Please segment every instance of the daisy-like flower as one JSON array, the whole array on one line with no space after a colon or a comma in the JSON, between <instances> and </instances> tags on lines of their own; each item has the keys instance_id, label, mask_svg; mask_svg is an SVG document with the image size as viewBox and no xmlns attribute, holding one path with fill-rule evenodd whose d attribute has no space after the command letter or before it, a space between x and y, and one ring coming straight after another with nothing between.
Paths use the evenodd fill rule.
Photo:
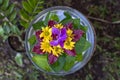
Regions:
<instances>
[{"instance_id":1,"label":"daisy-like flower","mask_svg":"<svg viewBox=\"0 0 120 80\"><path fill-rule=\"evenodd\" d=\"M67 36L73 38L74 34L73 36L73 31L70 29L68 29L67 32Z\"/></svg>"},{"instance_id":2,"label":"daisy-like flower","mask_svg":"<svg viewBox=\"0 0 120 80\"><path fill-rule=\"evenodd\" d=\"M40 49L44 51L42 52L46 52L51 53L52 49L51 45L50 44L49 40L44 40L46 41L41 42L41 48Z\"/></svg>"},{"instance_id":3,"label":"daisy-like flower","mask_svg":"<svg viewBox=\"0 0 120 80\"><path fill-rule=\"evenodd\" d=\"M59 57L57 56L61 55L62 52L63 54L63 49L58 45L59 46L54 46L52 52L53 55Z\"/></svg>"},{"instance_id":4,"label":"daisy-like flower","mask_svg":"<svg viewBox=\"0 0 120 80\"><path fill-rule=\"evenodd\" d=\"M47 26L48 27L42 27L42 33L40 34L40 38L45 38L43 39L51 40L52 30L51 28Z\"/></svg>"},{"instance_id":5,"label":"daisy-like flower","mask_svg":"<svg viewBox=\"0 0 120 80\"><path fill-rule=\"evenodd\" d=\"M61 24L56 24L53 26L59 29L62 29L63 27L63 25Z\"/></svg>"},{"instance_id":6,"label":"daisy-like flower","mask_svg":"<svg viewBox=\"0 0 120 80\"><path fill-rule=\"evenodd\" d=\"M68 50L72 50L74 47L75 42L72 41L72 38L68 37L65 41L64 44L64 48Z\"/></svg>"}]
</instances>

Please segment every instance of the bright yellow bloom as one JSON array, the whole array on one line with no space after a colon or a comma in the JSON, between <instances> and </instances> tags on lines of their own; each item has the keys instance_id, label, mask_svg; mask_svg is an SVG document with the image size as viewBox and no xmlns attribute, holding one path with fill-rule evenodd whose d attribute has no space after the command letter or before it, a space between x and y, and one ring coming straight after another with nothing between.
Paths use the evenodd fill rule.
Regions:
<instances>
[{"instance_id":1,"label":"bright yellow bloom","mask_svg":"<svg viewBox=\"0 0 120 80\"><path fill-rule=\"evenodd\" d=\"M64 48L70 50L72 50L74 47L75 42L72 41L72 38L68 37L64 43Z\"/></svg>"},{"instance_id":2,"label":"bright yellow bloom","mask_svg":"<svg viewBox=\"0 0 120 80\"><path fill-rule=\"evenodd\" d=\"M42 48L43 52L46 52L51 53L52 49L51 45L50 44L49 40L47 40L42 42L41 43L41 50Z\"/></svg>"},{"instance_id":3,"label":"bright yellow bloom","mask_svg":"<svg viewBox=\"0 0 120 80\"><path fill-rule=\"evenodd\" d=\"M52 52L52 54L58 57L60 55L62 55L60 54L64 51L63 50L58 44L58 46L54 46Z\"/></svg>"},{"instance_id":4,"label":"bright yellow bloom","mask_svg":"<svg viewBox=\"0 0 120 80\"><path fill-rule=\"evenodd\" d=\"M56 24L53 26L59 29L62 29L63 27L63 25L61 24Z\"/></svg>"},{"instance_id":5,"label":"bright yellow bloom","mask_svg":"<svg viewBox=\"0 0 120 80\"><path fill-rule=\"evenodd\" d=\"M40 38L42 38L42 37L47 40L51 40L52 36L51 38L52 33L52 29L51 28L47 26L48 27L42 27L42 33L40 34Z\"/></svg>"},{"instance_id":6,"label":"bright yellow bloom","mask_svg":"<svg viewBox=\"0 0 120 80\"><path fill-rule=\"evenodd\" d=\"M73 31L69 29L67 31L67 36L73 38L74 34L73 36Z\"/></svg>"}]
</instances>

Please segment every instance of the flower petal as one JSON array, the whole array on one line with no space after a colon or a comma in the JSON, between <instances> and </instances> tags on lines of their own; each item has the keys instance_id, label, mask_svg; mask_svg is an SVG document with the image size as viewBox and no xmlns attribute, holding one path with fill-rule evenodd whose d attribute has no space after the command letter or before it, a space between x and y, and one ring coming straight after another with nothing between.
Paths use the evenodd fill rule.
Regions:
<instances>
[{"instance_id":1,"label":"flower petal","mask_svg":"<svg viewBox=\"0 0 120 80\"><path fill-rule=\"evenodd\" d=\"M38 54L44 54L40 48L40 46L41 45L37 44L33 47L32 52L34 52Z\"/></svg>"},{"instance_id":2,"label":"flower petal","mask_svg":"<svg viewBox=\"0 0 120 80\"><path fill-rule=\"evenodd\" d=\"M61 31L59 38L61 41L65 41L67 37L66 29L64 28L62 28Z\"/></svg>"},{"instance_id":3,"label":"flower petal","mask_svg":"<svg viewBox=\"0 0 120 80\"><path fill-rule=\"evenodd\" d=\"M58 41L59 40L52 40L50 43L51 46L57 46L59 44Z\"/></svg>"},{"instance_id":4,"label":"flower petal","mask_svg":"<svg viewBox=\"0 0 120 80\"><path fill-rule=\"evenodd\" d=\"M65 48L65 51L68 55L73 56L77 55L76 54L76 53L74 49L72 50L66 50Z\"/></svg>"},{"instance_id":5,"label":"flower petal","mask_svg":"<svg viewBox=\"0 0 120 80\"><path fill-rule=\"evenodd\" d=\"M68 28L71 29L73 28L73 26L72 22L70 22L64 25L64 27L66 27L67 30Z\"/></svg>"},{"instance_id":6,"label":"flower petal","mask_svg":"<svg viewBox=\"0 0 120 80\"><path fill-rule=\"evenodd\" d=\"M52 27L52 34L57 34L57 36L60 32L60 30L58 28Z\"/></svg>"},{"instance_id":7,"label":"flower petal","mask_svg":"<svg viewBox=\"0 0 120 80\"><path fill-rule=\"evenodd\" d=\"M35 34L38 41L41 41L41 38L38 36L43 32L40 30L38 31L36 31Z\"/></svg>"},{"instance_id":8,"label":"flower petal","mask_svg":"<svg viewBox=\"0 0 120 80\"><path fill-rule=\"evenodd\" d=\"M52 64L56 62L58 58L59 57L54 56L53 54L49 54L48 57L49 64Z\"/></svg>"},{"instance_id":9,"label":"flower petal","mask_svg":"<svg viewBox=\"0 0 120 80\"><path fill-rule=\"evenodd\" d=\"M58 23L52 20L51 19L48 23L48 26L53 27L54 27L55 23L56 24Z\"/></svg>"},{"instance_id":10,"label":"flower petal","mask_svg":"<svg viewBox=\"0 0 120 80\"><path fill-rule=\"evenodd\" d=\"M84 32L81 30L75 30L73 31L74 35L73 41L75 41L75 42L79 40L82 36Z\"/></svg>"}]
</instances>

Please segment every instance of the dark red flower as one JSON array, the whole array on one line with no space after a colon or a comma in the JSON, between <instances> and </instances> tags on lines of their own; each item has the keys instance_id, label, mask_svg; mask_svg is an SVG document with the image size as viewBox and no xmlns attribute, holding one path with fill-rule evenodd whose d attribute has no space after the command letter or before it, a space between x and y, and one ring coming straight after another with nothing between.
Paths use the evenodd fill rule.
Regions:
<instances>
[{"instance_id":1,"label":"dark red flower","mask_svg":"<svg viewBox=\"0 0 120 80\"><path fill-rule=\"evenodd\" d=\"M73 27L73 26L72 22L66 24L63 26L67 28L65 29L72 29Z\"/></svg>"},{"instance_id":2,"label":"dark red flower","mask_svg":"<svg viewBox=\"0 0 120 80\"><path fill-rule=\"evenodd\" d=\"M71 56L76 56L76 52L73 48L73 50L65 50L67 49L63 50L66 51L64 52Z\"/></svg>"},{"instance_id":3,"label":"dark red flower","mask_svg":"<svg viewBox=\"0 0 120 80\"><path fill-rule=\"evenodd\" d=\"M38 42L41 42L42 39L41 39L39 35L40 35L42 31L40 30L38 31L36 31L35 34Z\"/></svg>"},{"instance_id":4,"label":"dark red flower","mask_svg":"<svg viewBox=\"0 0 120 80\"><path fill-rule=\"evenodd\" d=\"M48 23L48 26L53 27L54 27L55 23L56 24L58 23L52 20L51 19Z\"/></svg>"},{"instance_id":5,"label":"dark red flower","mask_svg":"<svg viewBox=\"0 0 120 80\"><path fill-rule=\"evenodd\" d=\"M53 54L49 54L48 57L49 64L52 64L56 62L58 58L59 57L54 56Z\"/></svg>"},{"instance_id":6,"label":"dark red flower","mask_svg":"<svg viewBox=\"0 0 120 80\"><path fill-rule=\"evenodd\" d=\"M73 32L74 36L73 41L75 41L75 42L79 40L82 36L84 32L81 30L74 30Z\"/></svg>"},{"instance_id":7,"label":"dark red flower","mask_svg":"<svg viewBox=\"0 0 120 80\"><path fill-rule=\"evenodd\" d=\"M32 52L34 52L38 54L44 54L40 48L40 44L37 43L36 46L35 44L32 50Z\"/></svg>"}]
</instances>

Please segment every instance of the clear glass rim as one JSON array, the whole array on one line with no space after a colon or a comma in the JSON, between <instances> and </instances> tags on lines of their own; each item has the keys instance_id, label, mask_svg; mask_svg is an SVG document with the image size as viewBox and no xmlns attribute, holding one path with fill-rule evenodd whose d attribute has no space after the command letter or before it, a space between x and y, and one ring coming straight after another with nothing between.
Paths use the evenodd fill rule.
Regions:
<instances>
[{"instance_id":1,"label":"clear glass rim","mask_svg":"<svg viewBox=\"0 0 120 80\"><path fill-rule=\"evenodd\" d=\"M40 12L30 24L30 25L26 32L25 39L25 46L26 52L30 60L35 67L39 70L48 74L62 76L67 75L73 73L77 71L87 64L88 62L91 58L95 50L96 46L96 36L95 31L92 25L88 19L80 12L72 8L65 6L53 6L55 7L51 7ZM46 72L46 71L39 68L32 60L32 58L29 53L28 42L28 38L29 32L31 28L33 23L38 20L39 16L40 16L45 13L53 10L68 10L75 13L79 16L83 18L85 23L87 23L89 25L90 29L91 32L92 30L92 35L89 34L88 36L92 37L90 41L92 44L92 46L93 47L89 48L90 53L89 56L86 57L84 61L83 61L79 67L80 68L78 68L73 71L69 71L65 73L60 73Z\"/></svg>"}]
</instances>

